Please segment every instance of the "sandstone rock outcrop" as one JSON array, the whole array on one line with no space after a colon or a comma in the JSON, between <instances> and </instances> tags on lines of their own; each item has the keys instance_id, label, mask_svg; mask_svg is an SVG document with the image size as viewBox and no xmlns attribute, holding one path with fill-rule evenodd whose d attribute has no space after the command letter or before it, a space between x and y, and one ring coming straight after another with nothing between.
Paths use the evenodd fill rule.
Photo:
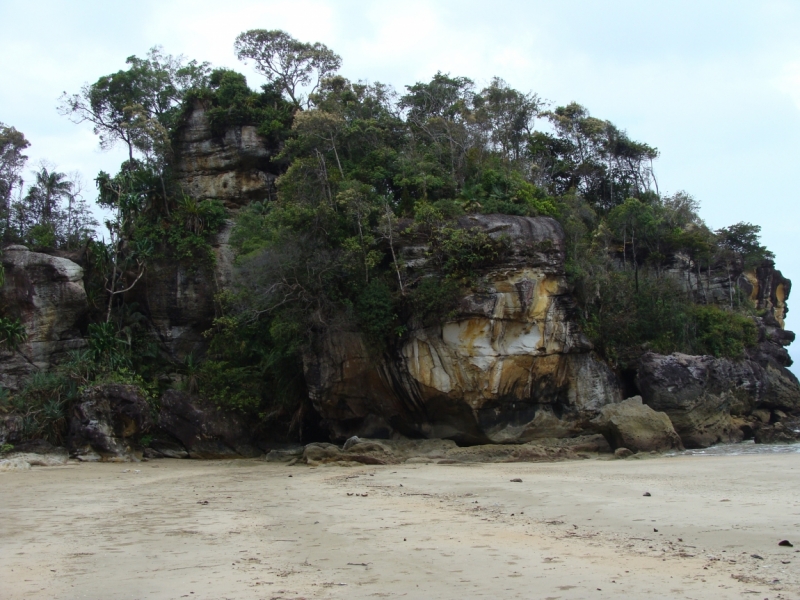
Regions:
<instances>
[{"instance_id":1,"label":"sandstone rock outcrop","mask_svg":"<svg viewBox=\"0 0 800 600\"><path fill-rule=\"evenodd\" d=\"M232 214L252 200L264 200L271 196L278 171L270 161L276 150L257 134L255 127L248 125L227 128L222 136L215 136L209 124L203 102L196 102L179 133L176 148L175 175L177 185L187 194L198 200L215 199L222 202ZM154 334L169 357L180 362L191 354L197 358L203 355L207 342L202 333L209 329L215 316L214 298L230 281L234 256L228 242L233 223L230 219L212 241L215 260L213 269L191 267L164 261L151 264L143 280L129 295L128 299L137 303L149 318Z\"/></svg>"},{"instance_id":2,"label":"sandstone rock outcrop","mask_svg":"<svg viewBox=\"0 0 800 600\"><path fill-rule=\"evenodd\" d=\"M267 197L278 172L270 163L270 159L275 153L257 133L256 127L249 125L227 128L222 136L215 136L207 119L205 106L199 100L193 107L178 135L175 174L179 184L187 194L197 199L217 199L223 201L228 208L237 209L252 200L261 200Z\"/></svg>"},{"instance_id":3,"label":"sandstone rock outcrop","mask_svg":"<svg viewBox=\"0 0 800 600\"><path fill-rule=\"evenodd\" d=\"M459 227L479 228L491 236L508 240L509 254L481 275L479 290L463 297L456 315L440 326L428 327L410 322L408 335L393 350L377 358L357 332L338 332L319 341L316 352L304 357L305 374L313 404L327 422L333 438L342 440L351 436L390 437L396 433L412 437L449 438L464 443L521 443L543 438L576 436L602 406L622 400L619 384L611 370L591 353L591 345L579 329L564 271L564 233L554 219L479 214L459 220ZM417 268L421 262L417 257L408 267Z\"/></svg>"},{"instance_id":4,"label":"sandstone rock outcrop","mask_svg":"<svg viewBox=\"0 0 800 600\"><path fill-rule=\"evenodd\" d=\"M604 434L613 449L624 448L639 452L655 451L660 452L676 449L683 450L683 445L668 416L662 412L657 412L648 406L643 404L641 396L636 396L619 403L605 406L601 409L600 414L592 423Z\"/></svg>"},{"instance_id":5,"label":"sandstone rock outcrop","mask_svg":"<svg viewBox=\"0 0 800 600\"><path fill-rule=\"evenodd\" d=\"M774 365L763 366L754 360L740 360L720 359L709 356L691 356L678 353L666 356L647 352L641 359L637 379L644 401L655 410L665 412L670 418L685 446L690 448L705 447L716 443L740 441L744 436L742 426L753 411L759 409L782 409L792 413L800 412L800 395L796 378L787 369L777 370Z\"/></svg>"},{"instance_id":6,"label":"sandstone rock outcrop","mask_svg":"<svg viewBox=\"0 0 800 600\"><path fill-rule=\"evenodd\" d=\"M181 446L190 458L230 458L258 456L262 452L252 444L252 432L244 418L235 413L223 411L212 404L180 390L169 390L162 396L158 424L158 429L150 446L158 454L169 457L182 457Z\"/></svg>"},{"instance_id":7,"label":"sandstone rock outcrop","mask_svg":"<svg viewBox=\"0 0 800 600\"><path fill-rule=\"evenodd\" d=\"M302 454L302 462L311 466L330 464L353 466L361 464L374 465L409 463L436 463L441 464L482 463L543 462L581 458L576 452L574 448L569 446L545 445L537 443L499 445L495 444L460 447L451 440L436 439L424 440L378 440L360 439L355 444L341 448L331 443L314 443L306 445Z\"/></svg>"},{"instance_id":8,"label":"sandstone rock outcrop","mask_svg":"<svg viewBox=\"0 0 800 600\"><path fill-rule=\"evenodd\" d=\"M149 404L139 388L133 385L103 384L86 389L81 395L80 401L74 406L70 421L68 440L71 455L83 460L121 461L128 460L136 460L138 455L136 443L141 436L149 432L153 425Z\"/></svg>"},{"instance_id":9,"label":"sandstone rock outcrop","mask_svg":"<svg viewBox=\"0 0 800 600\"><path fill-rule=\"evenodd\" d=\"M159 261L152 264L140 282L128 295L126 299L135 302L147 316L154 336L169 358L182 363L190 354L197 358L202 357L208 342L202 334L211 327L216 314L215 295L229 284L232 271L233 256L228 241L232 224L228 222L222 231L218 233L212 243L215 260L213 268L192 269L174 262Z\"/></svg>"},{"instance_id":10,"label":"sandstone rock outcrop","mask_svg":"<svg viewBox=\"0 0 800 600\"><path fill-rule=\"evenodd\" d=\"M14 351L0 350L0 385L11 390L18 390L34 372L47 369L64 359L69 351L84 347L86 343L82 336L82 330L89 307L83 281L83 268L68 259L30 251L26 246L12 245L3 249L2 262L5 273L5 282L0 293L0 300L9 316L19 318L27 334L27 339Z\"/></svg>"}]
</instances>

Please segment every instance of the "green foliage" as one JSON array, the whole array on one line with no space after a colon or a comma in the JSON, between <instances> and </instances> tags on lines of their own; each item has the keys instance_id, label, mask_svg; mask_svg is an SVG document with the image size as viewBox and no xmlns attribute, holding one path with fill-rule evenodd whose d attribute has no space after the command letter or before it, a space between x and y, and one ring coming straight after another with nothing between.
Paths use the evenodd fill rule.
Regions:
<instances>
[{"instance_id":1,"label":"green foliage","mask_svg":"<svg viewBox=\"0 0 800 600\"><path fill-rule=\"evenodd\" d=\"M737 259L743 269L753 268L765 260L774 258L774 254L760 243L759 234L762 227L749 223L741 222L721 229L716 232L720 240L720 245Z\"/></svg>"},{"instance_id":2,"label":"green foliage","mask_svg":"<svg viewBox=\"0 0 800 600\"><path fill-rule=\"evenodd\" d=\"M496 240L479 228L473 228L467 229L444 226L437 229L432 236L428 255L439 267L440 271L447 277L464 282L470 282L476 275L478 270L493 263L507 251L507 243L505 239Z\"/></svg>"},{"instance_id":3,"label":"green foliage","mask_svg":"<svg viewBox=\"0 0 800 600\"><path fill-rule=\"evenodd\" d=\"M360 327L368 339L379 344L385 341L390 336L397 318L396 309L396 298L388 284L380 279L373 279L363 290L357 300L356 306Z\"/></svg>"},{"instance_id":4,"label":"green foliage","mask_svg":"<svg viewBox=\"0 0 800 600\"><path fill-rule=\"evenodd\" d=\"M718 357L739 358L743 357L745 349L756 345L758 341L758 334L756 326L752 318L712 305L697 305L692 308L692 314L695 330L695 338L693 346L694 353L712 355Z\"/></svg>"},{"instance_id":5,"label":"green foliage","mask_svg":"<svg viewBox=\"0 0 800 600\"><path fill-rule=\"evenodd\" d=\"M255 125L259 134L274 145L286 139L296 107L283 99L280 89L274 84L263 85L260 93L252 91L248 86L245 76L228 69L216 69L210 75L208 89L198 90L189 95L188 100L201 99L211 104L206 113L213 134L221 138L231 126ZM187 102L187 106L191 106L191 102Z\"/></svg>"},{"instance_id":6,"label":"green foliage","mask_svg":"<svg viewBox=\"0 0 800 600\"><path fill-rule=\"evenodd\" d=\"M27 333L22 323L18 318L8 317L0 317L0 346L8 350L16 350L20 344L24 342L27 338Z\"/></svg>"},{"instance_id":7,"label":"green foliage","mask_svg":"<svg viewBox=\"0 0 800 600\"><path fill-rule=\"evenodd\" d=\"M612 361L625 368L634 366L641 353L648 350L664 354L679 352L690 354L706 354L718 357L741 358L746 348L754 346L757 342L757 329L752 318L712 305L699 305L694 303L676 281L666 277L658 278L650 274L640 274L638 292L632 271L613 271L598 283L596 300L590 305L584 323L584 329L599 351Z\"/></svg>"},{"instance_id":8,"label":"green foliage","mask_svg":"<svg viewBox=\"0 0 800 600\"><path fill-rule=\"evenodd\" d=\"M514 170L505 172L494 168L487 168L473 184L462 191L468 206L479 207L481 212L488 213L499 213L526 216L555 216L557 212L555 199L548 197L544 190L525 180L519 172Z\"/></svg>"},{"instance_id":9,"label":"green foliage","mask_svg":"<svg viewBox=\"0 0 800 600\"><path fill-rule=\"evenodd\" d=\"M196 373L199 393L215 402L220 407L239 411L265 422L294 412L307 394L299 352L304 342L302 334L302 323L289 309L274 315L270 318L254 322L232 317L222 317L216 320L214 329L209 333L211 345L209 358L198 365Z\"/></svg>"},{"instance_id":10,"label":"green foliage","mask_svg":"<svg viewBox=\"0 0 800 600\"><path fill-rule=\"evenodd\" d=\"M255 413L261 404L262 392L258 370L251 366L237 366L227 361L213 360L205 360L198 371L199 391L205 397L216 403L217 407L235 410L246 413Z\"/></svg>"},{"instance_id":11,"label":"green foliage","mask_svg":"<svg viewBox=\"0 0 800 600\"><path fill-rule=\"evenodd\" d=\"M14 447L14 445L9 443L3 443L0 447L0 455L9 453L13 451Z\"/></svg>"},{"instance_id":12,"label":"green foliage","mask_svg":"<svg viewBox=\"0 0 800 600\"><path fill-rule=\"evenodd\" d=\"M88 349L92 361L104 371L115 371L131 367L130 347L125 340L118 337L116 324L111 322L93 323L88 326Z\"/></svg>"},{"instance_id":13,"label":"green foliage","mask_svg":"<svg viewBox=\"0 0 800 600\"><path fill-rule=\"evenodd\" d=\"M57 243L54 225L47 223L33 225L27 232L26 241L33 249L52 249L56 247Z\"/></svg>"},{"instance_id":14,"label":"green foliage","mask_svg":"<svg viewBox=\"0 0 800 600\"><path fill-rule=\"evenodd\" d=\"M81 390L90 385L113 383L136 385L140 388L150 404L153 411L157 410L158 388L153 378L147 381L141 374L133 369L140 365L141 357L133 359L131 348L137 345L126 338L126 327L119 331L113 322L89 325L88 348L71 352L66 360L50 370L36 372L19 392L11 394L4 389L0 395L0 411L10 412L19 416L23 419L22 438L27 439L44 438L54 444L63 444L66 434L67 417Z\"/></svg>"},{"instance_id":15,"label":"green foliage","mask_svg":"<svg viewBox=\"0 0 800 600\"><path fill-rule=\"evenodd\" d=\"M455 314L462 292L461 286L453 279L430 276L422 279L413 289L409 299L413 314L418 318L424 326L433 326L444 322L452 318Z\"/></svg>"},{"instance_id":16,"label":"green foliage","mask_svg":"<svg viewBox=\"0 0 800 600\"><path fill-rule=\"evenodd\" d=\"M273 207L270 203L262 202L253 202L240 210L236 218L235 226L229 240L231 245L239 256L248 255L267 246L272 239L272 229L269 218L270 212Z\"/></svg>"},{"instance_id":17,"label":"green foliage","mask_svg":"<svg viewBox=\"0 0 800 600\"><path fill-rule=\"evenodd\" d=\"M19 393L0 398L0 409L16 414L22 418L22 438L27 439L44 438L54 444L62 444L66 433L66 417L69 408L77 396L77 387L70 379L59 373L39 371L34 374Z\"/></svg>"}]
</instances>

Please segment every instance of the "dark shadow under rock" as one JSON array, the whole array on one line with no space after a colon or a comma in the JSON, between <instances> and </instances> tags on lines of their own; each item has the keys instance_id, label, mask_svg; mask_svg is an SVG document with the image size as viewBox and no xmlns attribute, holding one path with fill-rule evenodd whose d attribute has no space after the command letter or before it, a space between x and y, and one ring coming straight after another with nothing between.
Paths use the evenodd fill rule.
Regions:
<instances>
[{"instance_id":1,"label":"dark shadow under rock","mask_svg":"<svg viewBox=\"0 0 800 600\"><path fill-rule=\"evenodd\" d=\"M244 417L234 412L221 410L212 403L178 390L168 390L162 397L158 425L160 431L177 440L188 453L190 458L209 459L251 457L259 456L261 452L253 443L250 427Z\"/></svg>"}]
</instances>

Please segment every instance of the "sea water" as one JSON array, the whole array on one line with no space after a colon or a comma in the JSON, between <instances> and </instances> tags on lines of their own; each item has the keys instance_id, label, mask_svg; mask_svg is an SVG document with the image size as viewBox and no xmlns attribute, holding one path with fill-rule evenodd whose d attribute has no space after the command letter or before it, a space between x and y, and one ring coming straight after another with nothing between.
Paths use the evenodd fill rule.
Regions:
<instances>
[{"instance_id":1,"label":"sea water","mask_svg":"<svg viewBox=\"0 0 800 600\"><path fill-rule=\"evenodd\" d=\"M800 453L800 443L790 444L756 444L751 440L742 442L730 444L721 444L702 449L692 449L683 451L666 453L665 456L705 456L738 455L775 454L796 453Z\"/></svg>"}]
</instances>

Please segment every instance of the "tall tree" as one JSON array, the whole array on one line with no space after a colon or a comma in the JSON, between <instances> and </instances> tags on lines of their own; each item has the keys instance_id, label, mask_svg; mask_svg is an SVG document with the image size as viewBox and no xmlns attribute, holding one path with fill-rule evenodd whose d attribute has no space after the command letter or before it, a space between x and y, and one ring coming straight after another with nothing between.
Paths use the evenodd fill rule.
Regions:
<instances>
[{"instance_id":1,"label":"tall tree","mask_svg":"<svg viewBox=\"0 0 800 600\"><path fill-rule=\"evenodd\" d=\"M318 42L312 44L300 42L282 30L271 30L255 29L241 33L236 39L234 48L238 58L243 61L252 60L255 64L255 69L271 82L276 82L297 107L310 108L311 97L319 87L323 79L334 74L341 67L341 58L326 46Z\"/></svg>"},{"instance_id":2,"label":"tall tree","mask_svg":"<svg viewBox=\"0 0 800 600\"><path fill-rule=\"evenodd\" d=\"M412 86L407 86L407 94L400 99L400 107L406 110L406 117L413 130L426 141L432 145L440 159L450 172L451 184L456 192L462 188L466 177L465 168L465 156L473 141L474 132L471 127L473 117L474 83L470 79L462 77L454 77L438 72L429 83L418 83Z\"/></svg>"},{"instance_id":3,"label":"tall tree","mask_svg":"<svg viewBox=\"0 0 800 600\"><path fill-rule=\"evenodd\" d=\"M0 217L4 225L3 238L7 237L10 232L11 202L14 191L22 188L21 172L28 157L22 152L31 145L23 134L13 127L0 123Z\"/></svg>"},{"instance_id":4,"label":"tall tree","mask_svg":"<svg viewBox=\"0 0 800 600\"><path fill-rule=\"evenodd\" d=\"M496 78L475 97L476 114L488 134L489 142L495 149L500 151L505 160L519 160L526 141L532 133L535 119L540 114L543 104L535 93L524 94L512 88L500 78Z\"/></svg>"},{"instance_id":5,"label":"tall tree","mask_svg":"<svg viewBox=\"0 0 800 600\"><path fill-rule=\"evenodd\" d=\"M93 125L95 134L99 136L101 148L108 149L121 142L127 147L129 160L133 162L135 151L149 158L155 150L162 154L167 151L165 144L168 139L166 133L175 123L180 104L188 89L206 86L210 69L208 63L186 62L183 57L164 54L160 47L153 47L144 59L132 56L127 59L128 69L101 77L95 83L84 85L79 94L68 95L65 91L60 98L59 112L77 123L89 122Z\"/></svg>"}]
</instances>

